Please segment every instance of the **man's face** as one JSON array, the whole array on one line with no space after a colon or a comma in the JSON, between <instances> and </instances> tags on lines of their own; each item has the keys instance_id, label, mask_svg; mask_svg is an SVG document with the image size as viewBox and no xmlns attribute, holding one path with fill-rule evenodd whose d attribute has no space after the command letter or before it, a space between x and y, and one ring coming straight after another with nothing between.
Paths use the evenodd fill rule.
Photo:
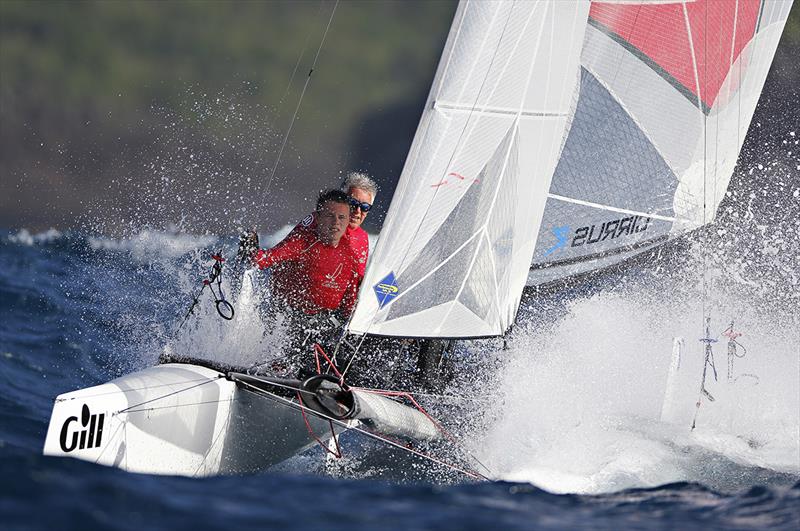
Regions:
<instances>
[{"instance_id":1,"label":"man's face","mask_svg":"<svg viewBox=\"0 0 800 531\"><path fill-rule=\"evenodd\" d=\"M344 234L347 228L350 215L350 210L349 205L332 201L326 201L317 212L317 221L316 230L317 236L324 244L332 246L337 246L341 238Z\"/></svg>"},{"instance_id":2,"label":"man's face","mask_svg":"<svg viewBox=\"0 0 800 531\"><path fill-rule=\"evenodd\" d=\"M351 207L349 219L349 225L351 229L356 229L362 224L368 213L362 211L360 208L353 208ZM350 188L348 191L348 195L360 202L372 204L373 199L370 194L370 193L358 188Z\"/></svg>"}]
</instances>

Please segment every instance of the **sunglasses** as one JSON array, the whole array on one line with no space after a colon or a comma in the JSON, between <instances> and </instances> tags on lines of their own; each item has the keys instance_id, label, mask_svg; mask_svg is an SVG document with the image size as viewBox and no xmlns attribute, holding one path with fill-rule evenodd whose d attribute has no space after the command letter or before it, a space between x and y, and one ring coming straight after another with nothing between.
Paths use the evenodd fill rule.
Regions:
<instances>
[{"instance_id":1,"label":"sunglasses","mask_svg":"<svg viewBox=\"0 0 800 531\"><path fill-rule=\"evenodd\" d=\"M350 197L348 201L350 208L354 210L360 208L362 212L366 213L369 212L372 206L370 203L364 202L359 202L357 199Z\"/></svg>"}]
</instances>

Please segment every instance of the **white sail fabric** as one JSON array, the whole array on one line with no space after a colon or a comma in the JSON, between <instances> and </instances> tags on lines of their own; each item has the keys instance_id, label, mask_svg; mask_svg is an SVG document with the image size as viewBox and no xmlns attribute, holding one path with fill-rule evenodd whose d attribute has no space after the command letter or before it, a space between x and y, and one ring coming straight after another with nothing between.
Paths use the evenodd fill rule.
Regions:
<instances>
[{"instance_id":1,"label":"white sail fabric","mask_svg":"<svg viewBox=\"0 0 800 531\"><path fill-rule=\"evenodd\" d=\"M527 275L551 179L564 141L579 81L579 60L589 8L589 1L480 1L464 1L459 5L423 115L360 292L359 301L349 324L350 332L409 337L478 337L502 334L513 322Z\"/></svg>"},{"instance_id":2,"label":"white sail fabric","mask_svg":"<svg viewBox=\"0 0 800 531\"><path fill-rule=\"evenodd\" d=\"M532 286L615 263L712 221L729 182L793 0L698 0L691 2L592 2L581 58L581 89L575 113L551 186L528 281Z\"/></svg>"}]
</instances>

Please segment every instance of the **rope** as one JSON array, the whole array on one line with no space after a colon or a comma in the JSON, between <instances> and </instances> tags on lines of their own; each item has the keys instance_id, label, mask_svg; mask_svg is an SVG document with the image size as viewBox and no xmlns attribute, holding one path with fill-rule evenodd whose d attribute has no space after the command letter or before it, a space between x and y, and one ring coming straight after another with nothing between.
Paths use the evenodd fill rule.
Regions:
<instances>
[{"instance_id":1,"label":"rope","mask_svg":"<svg viewBox=\"0 0 800 531\"><path fill-rule=\"evenodd\" d=\"M311 67L307 76L297 104L286 132L284 135L280 149L267 182L264 193L266 199L273 179L280 161L297 116L320 54L332 22L338 5L339 0L336 0L313 61Z\"/></svg>"},{"instance_id":2,"label":"rope","mask_svg":"<svg viewBox=\"0 0 800 531\"><path fill-rule=\"evenodd\" d=\"M152 402L176 395L194 388L214 382L224 377L224 375L220 374L218 376L209 379L205 381L164 395L138 403L121 410L112 413L112 417L119 414L128 412L133 409Z\"/></svg>"},{"instance_id":3,"label":"rope","mask_svg":"<svg viewBox=\"0 0 800 531\"><path fill-rule=\"evenodd\" d=\"M334 442L335 447L335 451L331 450L324 442L317 437L307 418L305 411L306 407L303 403L300 393L297 394L298 401L301 406L300 412L309 434L323 449L325 452L329 453L338 459L342 457L342 453L333 427L333 423L329 421L331 432L331 436Z\"/></svg>"},{"instance_id":4,"label":"rope","mask_svg":"<svg viewBox=\"0 0 800 531\"><path fill-rule=\"evenodd\" d=\"M312 26L306 35L302 49L292 72L288 83L283 95L278 102L279 109L281 109L285 99L288 95L295 76L306 50L314 29ZM324 1L320 1L317 16L321 14Z\"/></svg>"}]
</instances>

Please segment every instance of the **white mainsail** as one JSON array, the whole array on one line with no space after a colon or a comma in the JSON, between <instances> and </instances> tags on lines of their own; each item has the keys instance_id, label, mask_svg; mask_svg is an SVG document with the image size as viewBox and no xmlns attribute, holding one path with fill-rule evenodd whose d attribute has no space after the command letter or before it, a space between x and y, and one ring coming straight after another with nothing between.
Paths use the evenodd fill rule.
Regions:
<instances>
[{"instance_id":1,"label":"white mainsail","mask_svg":"<svg viewBox=\"0 0 800 531\"><path fill-rule=\"evenodd\" d=\"M725 193L792 4L792 0L699 0L691 2L592 2L581 60L581 88L575 115L552 182L529 277L528 284L540 284L614 263L712 221Z\"/></svg>"},{"instance_id":2,"label":"white mainsail","mask_svg":"<svg viewBox=\"0 0 800 531\"><path fill-rule=\"evenodd\" d=\"M541 0L526 2L463 1L458 8L441 61L410 152L362 286L358 304L349 325L350 332L412 337L476 337L502 334L513 322L527 275L551 179L564 140L579 81L579 59L589 8L589 1L561 2Z\"/></svg>"}]
</instances>

